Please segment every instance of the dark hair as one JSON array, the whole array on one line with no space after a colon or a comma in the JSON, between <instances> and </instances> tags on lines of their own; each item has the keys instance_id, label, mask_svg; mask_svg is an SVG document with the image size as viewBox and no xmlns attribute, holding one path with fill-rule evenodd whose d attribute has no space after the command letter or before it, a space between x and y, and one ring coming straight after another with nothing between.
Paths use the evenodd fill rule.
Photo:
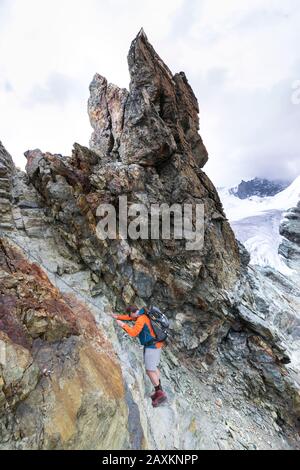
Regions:
<instances>
[{"instance_id":1,"label":"dark hair","mask_svg":"<svg viewBox=\"0 0 300 470\"><path fill-rule=\"evenodd\" d=\"M133 313L134 313L138 310L140 310L135 306L130 306L126 308L126 312L130 314Z\"/></svg>"}]
</instances>

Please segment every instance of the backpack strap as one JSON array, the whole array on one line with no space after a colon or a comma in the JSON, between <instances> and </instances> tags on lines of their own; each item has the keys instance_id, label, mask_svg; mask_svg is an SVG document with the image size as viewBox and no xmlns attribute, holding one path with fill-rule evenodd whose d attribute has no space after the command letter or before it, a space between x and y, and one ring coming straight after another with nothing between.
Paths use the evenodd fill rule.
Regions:
<instances>
[{"instance_id":1,"label":"backpack strap","mask_svg":"<svg viewBox=\"0 0 300 470\"><path fill-rule=\"evenodd\" d=\"M154 337L153 339L144 344L144 347L148 347L153 345L158 342Z\"/></svg>"}]
</instances>

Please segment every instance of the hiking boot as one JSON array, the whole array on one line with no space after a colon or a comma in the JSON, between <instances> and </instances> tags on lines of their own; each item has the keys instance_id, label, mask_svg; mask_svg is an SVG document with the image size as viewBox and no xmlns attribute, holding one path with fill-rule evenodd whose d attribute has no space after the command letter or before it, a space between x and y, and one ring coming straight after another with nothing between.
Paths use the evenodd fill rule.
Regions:
<instances>
[{"instance_id":1,"label":"hiking boot","mask_svg":"<svg viewBox=\"0 0 300 470\"><path fill-rule=\"evenodd\" d=\"M167 396L165 392L163 390L159 390L156 392L156 396L152 400L152 405L153 407L157 407L161 404L167 400Z\"/></svg>"},{"instance_id":2,"label":"hiking boot","mask_svg":"<svg viewBox=\"0 0 300 470\"><path fill-rule=\"evenodd\" d=\"M155 399L157 391L155 389L151 396L152 401L154 399ZM159 380L159 386L161 390L161 380Z\"/></svg>"}]
</instances>

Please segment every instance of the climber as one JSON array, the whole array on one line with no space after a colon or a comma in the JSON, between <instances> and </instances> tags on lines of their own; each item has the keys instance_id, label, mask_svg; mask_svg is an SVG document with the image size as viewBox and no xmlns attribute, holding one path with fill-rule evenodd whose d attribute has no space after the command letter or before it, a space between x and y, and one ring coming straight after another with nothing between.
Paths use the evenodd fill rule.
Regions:
<instances>
[{"instance_id":1,"label":"climber","mask_svg":"<svg viewBox=\"0 0 300 470\"><path fill-rule=\"evenodd\" d=\"M152 327L151 322L148 316L146 307L139 309L134 306L126 308L126 315L120 315L112 314L111 316L117 320L118 325L132 337L139 336L139 340L144 347L144 363L146 372L154 387L154 392L151 396L153 407L157 407L162 403L167 400L167 394L163 391L160 378L160 372L158 368L163 342L154 342L155 338L156 337ZM136 322L132 327L123 322L131 321Z\"/></svg>"}]
</instances>

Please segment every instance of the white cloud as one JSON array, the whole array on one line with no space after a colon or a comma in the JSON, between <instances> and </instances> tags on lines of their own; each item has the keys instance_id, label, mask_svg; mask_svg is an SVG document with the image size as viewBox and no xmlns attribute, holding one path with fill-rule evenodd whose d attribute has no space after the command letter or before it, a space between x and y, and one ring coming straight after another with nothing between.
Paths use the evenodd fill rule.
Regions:
<instances>
[{"instance_id":1,"label":"white cloud","mask_svg":"<svg viewBox=\"0 0 300 470\"><path fill-rule=\"evenodd\" d=\"M147 0L142 2L135 0L113 0L109 2L101 0L25 0L10 0L7 4L3 3L1 13L9 18L0 27L0 119L1 139L19 165L24 166L25 160L22 153L29 148L36 147L66 154L70 153L73 142L78 141L87 145L91 131L86 110L89 84L95 72L99 72L121 86L128 86L129 78L126 58L130 42L142 25L157 42L170 30L172 13L181 4L181 0L162 2L158 0ZM3 79L3 84L8 82L15 92L10 95L1 83ZM68 100L63 96L64 90L68 96Z\"/></svg>"},{"instance_id":2,"label":"white cloud","mask_svg":"<svg viewBox=\"0 0 300 470\"><path fill-rule=\"evenodd\" d=\"M247 175L280 176L292 177L300 173L299 145L297 137L300 107L291 104L292 85L300 76L300 61L297 47L300 41L300 8L298 0L201 0L109 0L25 0L0 0L0 138L19 164L24 165L23 151L35 147L59 153L69 154L74 140L87 145L91 131L86 110L89 84L95 72L99 72L121 87L128 86L127 55L130 43L142 25L151 41L173 72L184 70L199 99L201 114L201 134L211 155L206 170L217 184L227 184Z\"/></svg>"}]
</instances>

